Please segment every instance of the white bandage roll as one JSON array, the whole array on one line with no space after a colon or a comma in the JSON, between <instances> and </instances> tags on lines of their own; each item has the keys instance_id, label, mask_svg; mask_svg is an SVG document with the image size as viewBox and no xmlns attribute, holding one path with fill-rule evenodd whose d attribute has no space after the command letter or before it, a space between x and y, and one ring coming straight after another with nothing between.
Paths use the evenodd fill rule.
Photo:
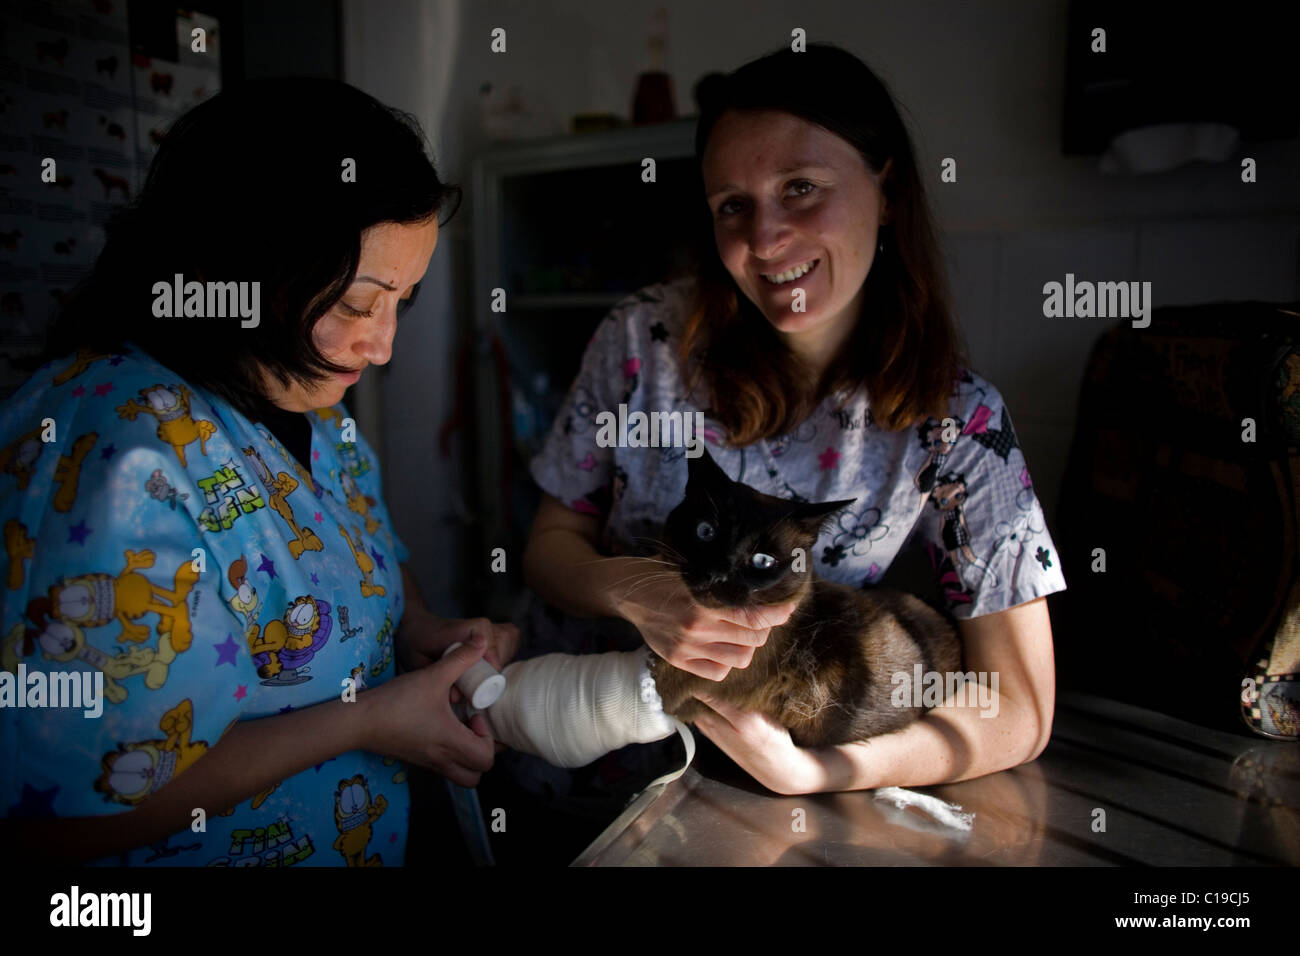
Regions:
<instances>
[{"instance_id":1,"label":"white bandage roll","mask_svg":"<svg viewBox=\"0 0 1300 956\"><path fill-rule=\"evenodd\" d=\"M498 700L505 688L505 679L487 660L481 659L476 662L456 680L456 686L475 709L482 710L490 706ZM461 642L454 642L444 652L444 656L461 646Z\"/></svg>"},{"instance_id":2,"label":"white bandage roll","mask_svg":"<svg viewBox=\"0 0 1300 956\"><path fill-rule=\"evenodd\" d=\"M511 748L538 756L557 767L583 767L605 754L632 743L646 743L667 737L676 730L674 722L664 712L647 665L649 652L643 648L637 651L586 655L552 654L510 664L505 670L506 688L500 699L485 711L495 738Z\"/></svg>"}]
</instances>

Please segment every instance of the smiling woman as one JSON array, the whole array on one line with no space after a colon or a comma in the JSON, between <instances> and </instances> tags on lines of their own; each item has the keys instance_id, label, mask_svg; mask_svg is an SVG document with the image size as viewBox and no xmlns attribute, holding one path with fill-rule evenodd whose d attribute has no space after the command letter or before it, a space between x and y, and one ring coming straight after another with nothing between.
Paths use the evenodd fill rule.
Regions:
<instances>
[{"instance_id":1,"label":"smiling woman","mask_svg":"<svg viewBox=\"0 0 1300 956\"><path fill-rule=\"evenodd\" d=\"M766 604L753 588L733 591L734 607L704 606L694 598L664 541L665 522L687 488L688 450L601 442L602 415L703 415L703 443L726 477L798 508L807 501L838 503L805 555L807 570L853 588L875 588L906 546L934 570L933 604L956 620L968 668L1000 676L995 719L972 719L970 709L939 706L898 734L826 748L796 747L785 728L714 698L694 723L763 784L782 792L928 784L986 774L1032 758L1045 743L1054 699L1050 625L1042 597L1066 586L1008 411L997 389L968 366L949 305L942 261L909 134L887 87L856 56L832 46L809 44L805 52L779 51L701 85L696 144L708 234L693 277L643 289L615 307L589 344L577 380L531 473L544 493L524 559L529 584L556 609L533 608L531 646L544 650L590 651L644 644L676 669L713 682L750 665L796 604ZM665 757L641 752L611 770L628 790L668 767ZM793 562L793 556L759 549L749 560ZM560 792L566 789L534 769L525 774ZM632 625L611 630L608 617Z\"/></svg>"},{"instance_id":2,"label":"smiling woman","mask_svg":"<svg viewBox=\"0 0 1300 956\"><path fill-rule=\"evenodd\" d=\"M952 316L934 227L909 136L887 88L866 65L845 51L815 44L804 54L785 52L763 58L706 87L695 141L710 209L717 256L701 256L695 307L680 346L714 400L725 389L729 400L713 403L737 442L777 437L803 421L821 399L839 389L864 387L871 393L873 420L893 430L926 415L943 416L948 392L965 358ZM792 310L791 286L805 290L806 311ZM807 272L797 283L789 273L800 270Z\"/></svg>"}]
</instances>

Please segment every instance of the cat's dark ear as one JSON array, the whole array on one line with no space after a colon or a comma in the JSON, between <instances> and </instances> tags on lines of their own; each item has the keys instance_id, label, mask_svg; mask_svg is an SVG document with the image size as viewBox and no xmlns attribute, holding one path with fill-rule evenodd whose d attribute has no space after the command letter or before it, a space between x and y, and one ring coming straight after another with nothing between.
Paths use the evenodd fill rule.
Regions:
<instances>
[{"instance_id":1,"label":"cat's dark ear","mask_svg":"<svg viewBox=\"0 0 1300 956\"><path fill-rule=\"evenodd\" d=\"M857 499L846 499L828 502L800 503L790 514L791 519L798 522L811 532L817 532L830 517L854 504Z\"/></svg>"},{"instance_id":2,"label":"cat's dark ear","mask_svg":"<svg viewBox=\"0 0 1300 956\"><path fill-rule=\"evenodd\" d=\"M688 486L692 484L703 484L711 486L719 484L730 484L731 480L711 456L703 440L697 437L694 445L687 448L686 456L688 463Z\"/></svg>"}]
</instances>

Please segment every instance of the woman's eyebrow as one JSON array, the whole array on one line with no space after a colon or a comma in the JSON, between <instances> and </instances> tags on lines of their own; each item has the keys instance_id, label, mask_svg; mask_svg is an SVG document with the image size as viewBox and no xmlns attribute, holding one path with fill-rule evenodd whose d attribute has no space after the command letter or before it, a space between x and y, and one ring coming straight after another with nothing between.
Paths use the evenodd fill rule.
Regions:
<instances>
[{"instance_id":1,"label":"woman's eyebrow","mask_svg":"<svg viewBox=\"0 0 1300 956\"><path fill-rule=\"evenodd\" d=\"M800 161L776 171L773 175L781 176L800 171L818 169L830 169L832 168L828 163L812 160Z\"/></svg>"},{"instance_id":2,"label":"woman's eyebrow","mask_svg":"<svg viewBox=\"0 0 1300 956\"><path fill-rule=\"evenodd\" d=\"M773 178L784 176L797 172L808 170L825 170L833 168L828 164L820 161L809 160L807 161L798 161L790 165L777 170L772 173ZM706 198L710 198L721 193L740 189L735 184L727 183L707 191Z\"/></svg>"},{"instance_id":3,"label":"woman's eyebrow","mask_svg":"<svg viewBox=\"0 0 1300 956\"><path fill-rule=\"evenodd\" d=\"M379 286L388 291L395 291L396 287L390 285L370 276L358 276L355 282L369 282Z\"/></svg>"}]
</instances>

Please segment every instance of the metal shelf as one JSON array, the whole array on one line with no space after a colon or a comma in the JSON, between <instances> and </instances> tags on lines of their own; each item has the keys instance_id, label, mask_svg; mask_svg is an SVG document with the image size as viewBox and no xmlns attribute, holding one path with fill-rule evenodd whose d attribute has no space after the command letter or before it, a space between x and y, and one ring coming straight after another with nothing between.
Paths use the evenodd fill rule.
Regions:
<instances>
[{"instance_id":1,"label":"metal shelf","mask_svg":"<svg viewBox=\"0 0 1300 956\"><path fill-rule=\"evenodd\" d=\"M694 118L654 126L627 128L494 146L472 163L474 285L474 325L477 340L474 397L477 432L477 508L483 548L506 547L512 568L517 567L522 540L507 540L509 496L504 487L505 472L502 449L513 447L512 436L504 433L502 395L489 342L495 337L505 344L521 328L554 319L557 327L551 338L567 336L596 310L614 307L627 293L599 292L514 293L518 265L511 257L529 256L528 250L504 248L505 237L531 213L506 198L508 190L528 189L527 179L537 178L539 190L552 174L593 172L590 190L579 189L572 200L606 211L621 229L624 213L620 190L644 189L640 174L643 158L652 157L662 166L667 162L679 169L694 155ZM511 610L511 575L491 575L483 613L508 616ZM491 311L492 291L497 288L507 289L507 315L530 311L533 321L511 323ZM602 274L599 267L586 280L596 287L619 287L630 282L626 275ZM657 185L681 197L681 179L663 170ZM627 222L626 229L643 231L643 220ZM526 529L514 528L512 538L519 539Z\"/></svg>"}]
</instances>

